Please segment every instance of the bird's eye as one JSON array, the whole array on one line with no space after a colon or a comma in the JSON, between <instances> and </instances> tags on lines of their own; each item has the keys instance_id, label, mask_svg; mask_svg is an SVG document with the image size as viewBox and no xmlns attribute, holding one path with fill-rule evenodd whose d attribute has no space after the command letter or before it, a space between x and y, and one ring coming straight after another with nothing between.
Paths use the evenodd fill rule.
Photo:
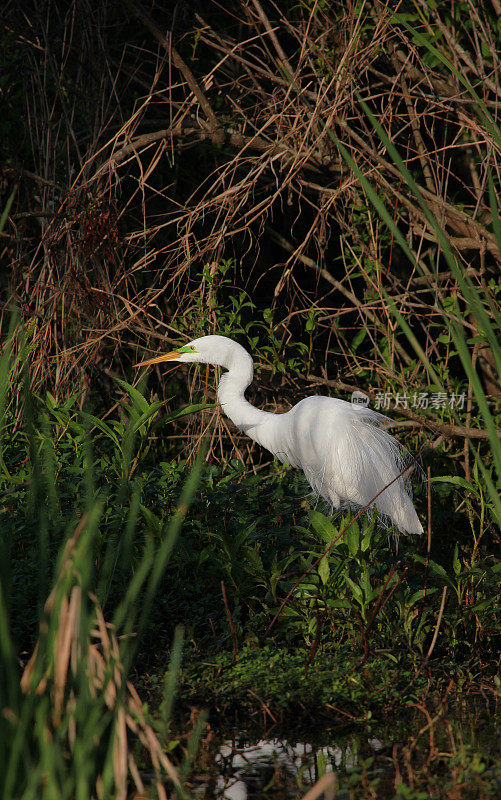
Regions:
<instances>
[{"instance_id":1,"label":"bird's eye","mask_svg":"<svg viewBox=\"0 0 501 800\"><path fill-rule=\"evenodd\" d=\"M196 352L196 347L193 345L191 345L190 348L190 350L194 352L195 350Z\"/></svg>"}]
</instances>

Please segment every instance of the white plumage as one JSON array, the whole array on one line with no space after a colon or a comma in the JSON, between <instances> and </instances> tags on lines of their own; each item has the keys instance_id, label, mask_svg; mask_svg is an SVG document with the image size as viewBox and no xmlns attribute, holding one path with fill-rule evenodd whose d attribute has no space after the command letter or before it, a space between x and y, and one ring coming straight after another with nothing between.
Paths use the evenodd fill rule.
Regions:
<instances>
[{"instance_id":1,"label":"white plumage","mask_svg":"<svg viewBox=\"0 0 501 800\"><path fill-rule=\"evenodd\" d=\"M414 508L405 478L399 475L405 467L412 464L412 456L382 426L392 421L370 409L335 398L316 396L306 397L285 414L273 414L254 407L243 396L253 377L253 360L245 349L227 337L214 335L198 338L174 351L138 364L143 366L164 361L197 362L218 365L228 371L222 375L218 388L218 399L224 412L240 430L267 449L283 462L302 469L313 490L337 509L350 506L356 509L372 503L383 517L404 532L419 534L423 529Z\"/></svg>"}]
</instances>

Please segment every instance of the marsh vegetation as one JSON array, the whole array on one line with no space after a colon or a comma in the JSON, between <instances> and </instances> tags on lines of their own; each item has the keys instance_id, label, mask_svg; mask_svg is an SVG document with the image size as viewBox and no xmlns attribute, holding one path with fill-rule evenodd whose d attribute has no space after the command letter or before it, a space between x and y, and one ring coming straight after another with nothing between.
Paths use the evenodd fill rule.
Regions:
<instances>
[{"instance_id":1,"label":"marsh vegetation","mask_svg":"<svg viewBox=\"0 0 501 800\"><path fill-rule=\"evenodd\" d=\"M1 207L3 313L0 371L0 791L5 799L159 796L302 797L314 783L316 796L347 798L499 797L498 710L499 696L500 351L499 272L500 258L499 2L303 3L156 4L46 1L27 12L22 2L7 2L2 36ZM415 483L415 503L425 535L397 538L377 521L345 512L333 516L312 496L301 475L279 464L228 424L215 403L215 373L205 368L154 370L140 378L133 364L181 342L209 332L233 336L252 351L258 370L248 398L266 410L282 412L307 394L368 395L371 405L395 419L394 433L417 457L422 473Z\"/></svg>"}]
</instances>

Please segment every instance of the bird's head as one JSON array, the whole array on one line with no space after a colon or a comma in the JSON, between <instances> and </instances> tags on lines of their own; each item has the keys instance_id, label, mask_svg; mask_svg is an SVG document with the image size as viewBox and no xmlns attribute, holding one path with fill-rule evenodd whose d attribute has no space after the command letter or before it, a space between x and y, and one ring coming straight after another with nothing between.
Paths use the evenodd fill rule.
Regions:
<instances>
[{"instance_id":1,"label":"bird's head","mask_svg":"<svg viewBox=\"0 0 501 800\"><path fill-rule=\"evenodd\" d=\"M217 335L211 335L198 338L167 353L139 363L135 367L140 367L168 361L187 363L207 363L220 366L229 370L237 361L252 361L247 351L236 342L226 337Z\"/></svg>"}]
</instances>

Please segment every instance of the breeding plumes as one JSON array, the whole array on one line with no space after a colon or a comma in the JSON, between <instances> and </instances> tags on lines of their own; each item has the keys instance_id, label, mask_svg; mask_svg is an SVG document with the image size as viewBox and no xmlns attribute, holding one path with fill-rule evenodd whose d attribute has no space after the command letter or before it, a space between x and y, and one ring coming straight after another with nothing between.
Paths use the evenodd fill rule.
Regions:
<instances>
[{"instance_id":1,"label":"breeding plumes","mask_svg":"<svg viewBox=\"0 0 501 800\"><path fill-rule=\"evenodd\" d=\"M217 391L218 399L224 412L240 430L272 453L281 461L302 470L314 492L325 499L334 508L375 506L380 515L403 532L419 534L423 529L416 512L402 471L413 463L412 456L383 427L391 422L387 417L365 407L331 397L311 396L303 399L287 412L276 414L258 409L246 400L244 394L253 379L253 361L248 352L236 342L224 336L212 335L198 338L171 352L140 363L138 367L169 361L218 365L227 371L222 375Z\"/></svg>"}]
</instances>

